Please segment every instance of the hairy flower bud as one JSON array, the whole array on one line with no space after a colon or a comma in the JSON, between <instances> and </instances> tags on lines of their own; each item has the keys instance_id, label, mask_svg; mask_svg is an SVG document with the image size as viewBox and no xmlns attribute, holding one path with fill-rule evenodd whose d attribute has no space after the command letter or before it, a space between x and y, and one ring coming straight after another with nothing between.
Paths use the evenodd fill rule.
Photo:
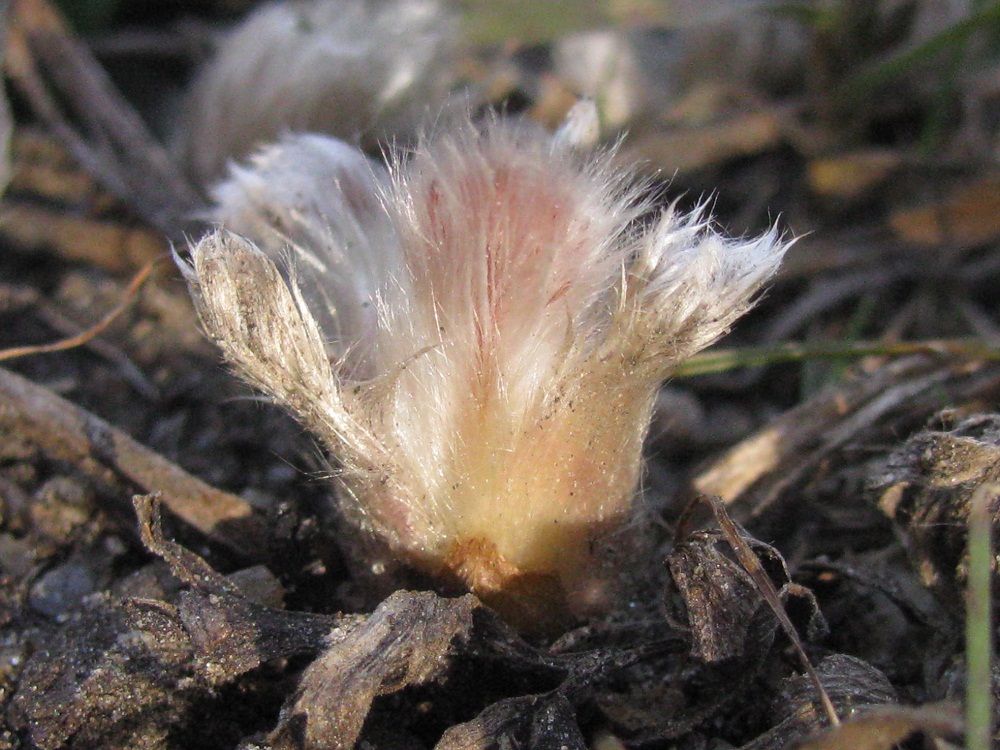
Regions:
<instances>
[{"instance_id":1,"label":"hairy flower bud","mask_svg":"<svg viewBox=\"0 0 1000 750\"><path fill-rule=\"evenodd\" d=\"M565 132L554 138L520 125L491 121L479 127L467 120L422 141L410 156L397 156L387 173L336 142L310 150L311 136L283 140L220 189L220 216L255 242L221 231L199 242L187 273L206 328L242 375L294 411L338 459L337 483L344 516L420 571L463 584L524 627L554 614L586 611L605 573L594 556L595 542L628 519L641 471L643 442L657 390L674 366L724 333L778 266L785 248L775 231L750 241L723 239L702 215L663 210L649 228L636 220L651 209L606 153L580 155ZM273 264L283 253L289 260L284 280Z\"/></svg>"}]
</instances>

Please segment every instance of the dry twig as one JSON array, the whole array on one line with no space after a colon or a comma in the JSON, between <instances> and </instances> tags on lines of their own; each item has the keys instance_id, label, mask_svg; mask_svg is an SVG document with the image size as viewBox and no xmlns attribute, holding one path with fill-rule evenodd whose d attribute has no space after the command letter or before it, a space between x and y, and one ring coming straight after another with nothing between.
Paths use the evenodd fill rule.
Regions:
<instances>
[{"instance_id":1,"label":"dry twig","mask_svg":"<svg viewBox=\"0 0 1000 750\"><path fill-rule=\"evenodd\" d=\"M127 204L133 207L148 221L173 239L181 239L192 214L205 203L198 192L175 167L166 151L155 139L134 109L120 94L87 48L73 36L55 10L44 0L17 0L13 3L5 60L6 71L38 115L65 144L84 168Z\"/></svg>"},{"instance_id":2,"label":"dry twig","mask_svg":"<svg viewBox=\"0 0 1000 750\"><path fill-rule=\"evenodd\" d=\"M0 369L0 435L9 436L8 446L28 445L40 451L51 460L67 462L101 486L111 485L127 504L132 491L159 492L166 506L184 521L244 559L257 559L264 547L266 536L264 524L242 498L211 487L92 414L60 398L47 389L13 373Z\"/></svg>"},{"instance_id":3,"label":"dry twig","mask_svg":"<svg viewBox=\"0 0 1000 750\"><path fill-rule=\"evenodd\" d=\"M119 303L94 326L78 334L49 344L14 347L0 350L0 362L24 356L62 351L70 349L86 344L104 331L134 300L139 290L152 273L156 266L155 261L145 265L133 278Z\"/></svg>"},{"instance_id":4,"label":"dry twig","mask_svg":"<svg viewBox=\"0 0 1000 750\"><path fill-rule=\"evenodd\" d=\"M987 392L996 392L998 375L995 367L971 363L945 364L923 355L891 362L877 371L824 391L811 400L787 412L760 431L728 451L695 478L694 486L699 493L722 496L737 521L758 517L789 489L809 476L835 451L872 433L876 426L894 419L905 421L922 421L943 406Z\"/></svg>"}]
</instances>

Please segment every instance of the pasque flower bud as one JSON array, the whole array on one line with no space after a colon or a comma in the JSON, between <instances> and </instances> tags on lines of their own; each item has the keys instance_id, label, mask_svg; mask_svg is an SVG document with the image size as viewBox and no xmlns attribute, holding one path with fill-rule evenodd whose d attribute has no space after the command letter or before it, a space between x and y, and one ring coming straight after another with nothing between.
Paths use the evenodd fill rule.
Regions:
<instances>
[{"instance_id":1,"label":"pasque flower bud","mask_svg":"<svg viewBox=\"0 0 1000 750\"><path fill-rule=\"evenodd\" d=\"M676 364L718 338L750 306L753 295L776 270L786 246L774 231L753 240L730 240L716 232L702 210L685 216L672 207L641 223L651 207L607 153L583 155L574 150L574 133L583 132L578 120L554 138L520 124L455 122L423 140L410 155L396 154L387 171L339 141L313 136L289 137L259 155L216 191L223 228L196 244L186 273L205 327L243 377L294 411L337 458L336 480L343 516L411 566L447 581L457 581L530 630L533 621L592 607L604 570L595 559L595 542L628 519L642 468L642 445L656 392Z\"/></svg>"}]
</instances>

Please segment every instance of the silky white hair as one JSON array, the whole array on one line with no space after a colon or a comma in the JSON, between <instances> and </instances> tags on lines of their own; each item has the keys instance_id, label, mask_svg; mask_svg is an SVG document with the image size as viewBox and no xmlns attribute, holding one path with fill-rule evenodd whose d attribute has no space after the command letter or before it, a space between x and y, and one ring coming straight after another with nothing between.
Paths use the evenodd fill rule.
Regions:
<instances>
[{"instance_id":1,"label":"silky white hair","mask_svg":"<svg viewBox=\"0 0 1000 750\"><path fill-rule=\"evenodd\" d=\"M222 228L196 244L185 272L205 327L242 377L290 408L338 459L340 497L346 519L373 534L404 560L429 573L455 579L489 601L557 593L571 610L595 588L594 539L627 519L640 476L643 444L656 392L673 367L723 334L777 269L787 245L775 230L749 240L724 238L701 209L687 216L670 206L643 223L651 207L608 152L581 154L575 149L579 120L555 137L513 122L463 120L422 139L411 154L396 153L387 171L342 142L316 136L290 136L260 153L215 191Z\"/></svg>"}]
</instances>

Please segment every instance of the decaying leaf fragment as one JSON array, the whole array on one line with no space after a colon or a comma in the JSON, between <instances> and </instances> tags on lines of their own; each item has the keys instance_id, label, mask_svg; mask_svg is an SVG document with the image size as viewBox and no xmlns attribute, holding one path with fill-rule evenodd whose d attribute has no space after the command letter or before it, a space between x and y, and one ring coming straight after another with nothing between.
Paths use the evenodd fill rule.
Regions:
<instances>
[{"instance_id":1,"label":"decaying leaf fragment","mask_svg":"<svg viewBox=\"0 0 1000 750\"><path fill-rule=\"evenodd\" d=\"M510 672L509 684L524 690L547 691L489 705L479 718L453 728L450 747L463 747L461 739L496 730L495 736L553 738L549 730L558 728L562 736L580 736L574 708L562 690L596 683L594 677L633 662L642 654L607 650L559 657L526 644L472 596L447 599L428 592L396 592L369 615L325 616L274 609L248 600L231 578L220 575L197 555L162 536L159 501L148 496L134 498L143 541L188 588L171 601L103 596L93 598L26 666L7 718L40 749L125 747L149 750L177 747L198 724L193 718L238 679L253 687L252 672L269 662L287 665L289 656L320 654L300 677L298 690L288 697L277 726L269 734L246 739L248 747L305 750L353 749L377 697L433 682L447 682L455 660L491 665L497 676ZM490 700L495 686L480 685L468 696L452 690L449 700L459 704ZM520 706L516 717L507 709Z\"/></svg>"},{"instance_id":2,"label":"decaying leaf fragment","mask_svg":"<svg viewBox=\"0 0 1000 750\"><path fill-rule=\"evenodd\" d=\"M397 691L408 685L420 685L440 678L447 672L454 639L468 638L472 628L472 612L480 604L469 595L459 599L442 599L433 593L399 592L389 597L360 627L340 638L306 669L294 699L284 711L279 725L269 740L275 749L294 748L348 750L354 747L375 697Z\"/></svg>"},{"instance_id":3,"label":"decaying leaf fragment","mask_svg":"<svg viewBox=\"0 0 1000 750\"><path fill-rule=\"evenodd\" d=\"M158 748L168 746L167 736L220 688L269 660L321 650L328 634L352 620L276 610L248 601L236 587L192 553L162 538L157 508L149 498L137 498L136 507L143 536L152 551L165 557L175 575L193 585L174 602L104 596L92 601L44 649L35 654L25 668L9 714L12 722L40 749L104 747Z\"/></svg>"},{"instance_id":4,"label":"decaying leaf fragment","mask_svg":"<svg viewBox=\"0 0 1000 750\"><path fill-rule=\"evenodd\" d=\"M926 429L915 434L893 453L869 478L869 488L876 496L883 511L904 528L909 541L908 550L925 583L947 599L953 600L961 595L967 575L967 543L970 505L974 492L981 486L1000 482L1000 415L980 414L956 421L947 411L934 417ZM991 506L990 511L995 531L1000 524L1000 509Z\"/></svg>"},{"instance_id":5,"label":"decaying leaf fragment","mask_svg":"<svg viewBox=\"0 0 1000 750\"><path fill-rule=\"evenodd\" d=\"M220 189L222 224L231 216L258 244L223 229L197 243L184 270L206 329L243 377L294 411L338 459L337 483L343 515L401 561L480 596L522 627L552 629L554 620L605 608L612 595L596 543L627 518L641 471L641 450L657 388L676 364L718 338L750 305L754 294L775 271L786 246L774 231L753 240L729 240L717 233L702 211L686 216L669 207L645 228L637 220L651 208L607 154L582 155L572 148L577 123L553 137L508 122L453 122L424 139L409 158L397 154L387 174L342 143L284 139ZM313 192L319 180L329 187L326 195Z\"/></svg>"},{"instance_id":6,"label":"decaying leaf fragment","mask_svg":"<svg viewBox=\"0 0 1000 750\"><path fill-rule=\"evenodd\" d=\"M850 716L856 711L871 709L876 710L896 702L895 691L885 676L875 668L860 659L838 654L826 658L817 665L817 672L832 701L841 715ZM786 679L781 694L774 703L774 713L779 722L770 730L744 746L740 750L781 750L797 746L826 728L811 682L801 675Z\"/></svg>"},{"instance_id":7,"label":"decaying leaf fragment","mask_svg":"<svg viewBox=\"0 0 1000 750\"><path fill-rule=\"evenodd\" d=\"M668 559L671 580L684 602L692 639L692 656L710 663L742 658L759 658L768 648L778 629L778 622L766 605L758 585L744 567L731 557L724 535L713 530L693 533L678 544ZM777 579L778 594L783 600L800 599L800 610L806 613L806 625L809 637L814 637L823 632L825 625L816 603L809 591L790 582L787 569L781 555L772 547L756 540L748 540L755 554L763 560L771 577Z\"/></svg>"},{"instance_id":8,"label":"decaying leaf fragment","mask_svg":"<svg viewBox=\"0 0 1000 750\"><path fill-rule=\"evenodd\" d=\"M862 712L834 730L827 731L799 746L800 750L842 750L847 747L853 750L891 750L910 735L916 732L923 732L933 736L956 737L962 733L963 724L959 708L953 704L942 703L916 707L898 706L880 706Z\"/></svg>"},{"instance_id":9,"label":"decaying leaf fragment","mask_svg":"<svg viewBox=\"0 0 1000 750\"><path fill-rule=\"evenodd\" d=\"M498 750L509 747L513 743L528 750L584 750L588 747L576 719L574 710L563 693L555 691L548 694L527 696L509 699L495 703L473 721L450 728L442 737L434 750Z\"/></svg>"}]
</instances>

